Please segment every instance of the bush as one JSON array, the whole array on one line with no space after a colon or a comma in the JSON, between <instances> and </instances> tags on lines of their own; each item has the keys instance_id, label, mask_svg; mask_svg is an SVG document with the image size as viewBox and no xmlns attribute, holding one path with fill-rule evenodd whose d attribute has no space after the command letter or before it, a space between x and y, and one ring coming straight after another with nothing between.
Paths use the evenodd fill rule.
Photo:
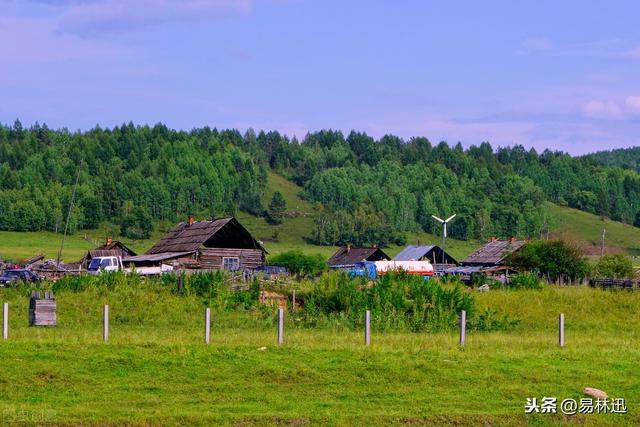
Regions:
<instances>
[{"instance_id":1,"label":"bush","mask_svg":"<svg viewBox=\"0 0 640 427\"><path fill-rule=\"evenodd\" d=\"M531 272L527 272L518 274L510 279L506 285L507 288L516 289L542 289L544 286L544 282L539 278L537 274Z\"/></svg>"},{"instance_id":2,"label":"bush","mask_svg":"<svg viewBox=\"0 0 640 427\"><path fill-rule=\"evenodd\" d=\"M350 278L343 272L325 274L316 283L312 291L304 296L304 308L300 314L304 323L313 327L331 324L353 328L359 327L363 324L365 310L371 310L373 322L381 329L420 331L442 331L456 328L460 311L465 310L470 319L474 314L474 297L461 286L443 287L435 280L424 281L422 277L403 274L387 274L376 281L370 282L363 278Z\"/></svg>"},{"instance_id":3,"label":"bush","mask_svg":"<svg viewBox=\"0 0 640 427\"><path fill-rule=\"evenodd\" d=\"M617 278L621 279L626 278L635 278L635 273L631 259L627 256L623 254L607 254L600 258L594 267L593 272L596 277L607 278Z\"/></svg>"},{"instance_id":4,"label":"bush","mask_svg":"<svg viewBox=\"0 0 640 427\"><path fill-rule=\"evenodd\" d=\"M300 276L317 276L328 268L324 258L320 255L307 255L299 250L293 250L291 251L284 252L269 259L269 265L280 266L287 268L291 273Z\"/></svg>"},{"instance_id":5,"label":"bush","mask_svg":"<svg viewBox=\"0 0 640 427\"><path fill-rule=\"evenodd\" d=\"M271 224L282 224L284 214L286 210L286 202L284 198L280 192L277 190L274 194L272 199L268 206L266 213L266 220Z\"/></svg>"},{"instance_id":6,"label":"bush","mask_svg":"<svg viewBox=\"0 0 640 427\"><path fill-rule=\"evenodd\" d=\"M563 240L558 239L549 241L539 240L530 242L509 257L508 263L516 268L528 271L537 272L551 280L574 280L581 279L587 276L589 271L588 263L579 248Z\"/></svg>"}]
</instances>

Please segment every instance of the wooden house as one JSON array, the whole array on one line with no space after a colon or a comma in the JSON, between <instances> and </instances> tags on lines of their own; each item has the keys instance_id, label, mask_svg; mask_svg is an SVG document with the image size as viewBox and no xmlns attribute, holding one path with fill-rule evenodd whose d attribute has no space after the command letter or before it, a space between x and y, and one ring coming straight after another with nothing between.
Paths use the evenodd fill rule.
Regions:
<instances>
[{"instance_id":1,"label":"wooden house","mask_svg":"<svg viewBox=\"0 0 640 427\"><path fill-rule=\"evenodd\" d=\"M135 252L119 241L115 241L110 237L108 237L104 245L99 246L89 251L81 261L80 260L82 267L86 268L93 258L100 257L115 256L125 258L138 255Z\"/></svg>"},{"instance_id":2,"label":"wooden house","mask_svg":"<svg viewBox=\"0 0 640 427\"><path fill-rule=\"evenodd\" d=\"M339 249L338 251L331 256L327 262L330 268L352 268L356 263L364 261L392 260L384 251L377 247L352 247L349 245Z\"/></svg>"},{"instance_id":3,"label":"wooden house","mask_svg":"<svg viewBox=\"0 0 640 427\"><path fill-rule=\"evenodd\" d=\"M434 267L436 271L451 267L458 265L458 262L449 254L437 245L409 245L394 257L394 260L399 261L429 261Z\"/></svg>"},{"instance_id":4,"label":"wooden house","mask_svg":"<svg viewBox=\"0 0 640 427\"><path fill-rule=\"evenodd\" d=\"M134 256L123 259L124 265L131 264L138 266L151 266L163 264L167 264L186 269L218 269L235 270L254 269L260 266L264 265L267 251L236 219L232 217L201 221L196 221L190 216L188 222L180 222L149 250L143 255Z\"/></svg>"},{"instance_id":5,"label":"wooden house","mask_svg":"<svg viewBox=\"0 0 640 427\"><path fill-rule=\"evenodd\" d=\"M503 266L507 258L513 253L517 251L525 245L526 241L517 240L512 238L508 240L499 240L492 238L489 242L462 260L461 265L467 267L490 267Z\"/></svg>"}]
</instances>

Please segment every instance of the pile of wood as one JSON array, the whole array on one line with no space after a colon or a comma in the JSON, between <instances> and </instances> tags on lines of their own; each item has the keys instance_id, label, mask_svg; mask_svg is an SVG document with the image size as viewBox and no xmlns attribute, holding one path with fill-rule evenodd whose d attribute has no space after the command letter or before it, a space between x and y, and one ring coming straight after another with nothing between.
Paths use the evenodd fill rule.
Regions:
<instances>
[{"instance_id":1,"label":"pile of wood","mask_svg":"<svg viewBox=\"0 0 640 427\"><path fill-rule=\"evenodd\" d=\"M81 271L81 267L79 263L65 263L61 262L58 264L56 259L41 259L27 266L26 269L33 271L41 278L49 280L56 280L67 274L79 274Z\"/></svg>"},{"instance_id":2,"label":"pile of wood","mask_svg":"<svg viewBox=\"0 0 640 427\"><path fill-rule=\"evenodd\" d=\"M56 300L50 292L44 292L44 298L41 298L40 292L34 291L31 295L29 307L29 326L56 326L57 322L57 317L56 310L57 312Z\"/></svg>"},{"instance_id":3,"label":"pile of wood","mask_svg":"<svg viewBox=\"0 0 640 427\"><path fill-rule=\"evenodd\" d=\"M631 279L600 278L593 278L595 279L590 279L589 284L592 287L597 287L605 289L640 289L638 281Z\"/></svg>"}]
</instances>

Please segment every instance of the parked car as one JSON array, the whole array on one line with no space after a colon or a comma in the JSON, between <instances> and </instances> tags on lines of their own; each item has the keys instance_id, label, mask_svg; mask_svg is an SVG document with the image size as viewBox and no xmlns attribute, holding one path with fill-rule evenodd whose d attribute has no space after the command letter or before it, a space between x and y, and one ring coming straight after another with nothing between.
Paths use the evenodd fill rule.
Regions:
<instances>
[{"instance_id":1,"label":"parked car","mask_svg":"<svg viewBox=\"0 0 640 427\"><path fill-rule=\"evenodd\" d=\"M0 286L5 286L9 284L20 282L36 282L40 280L39 276L35 273L29 270L23 269L11 269L5 271L0 277Z\"/></svg>"},{"instance_id":2,"label":"parked car","mask_svg":"<svg viewBox=\"0 0 640 427\"><path fill-rule=\"evenodd\" d=\"M103 257L96 257L92 259L88 266L87 270L88 274L95 275L99 275L103 273L122 271L126 273L135 273L139 275L156 275L166 273L173 271L173 267L169 265L163 264L159 266L133 267L129 267L125 268L121 257L111 256L105 256Z\"/></svg>"},{"instance_id":3,"label":"parked car","mask_svg":"<svg viewBox=\"0 0 640 427\"><path fill-rule=\"evenodd\" d=\"M93 258L89 264L87 269L88 273L94 275L98 275L104 272L114 272L123 270L123 266L121 257L111 256L107 256L103 257L97 257Z\"/></svg>"}]
</instances>

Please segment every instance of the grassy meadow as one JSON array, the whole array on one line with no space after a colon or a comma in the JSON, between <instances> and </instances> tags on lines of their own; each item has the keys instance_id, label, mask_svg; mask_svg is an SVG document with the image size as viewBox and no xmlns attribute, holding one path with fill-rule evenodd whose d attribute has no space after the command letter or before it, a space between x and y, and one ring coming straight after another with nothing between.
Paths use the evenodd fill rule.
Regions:
<instances>
[{"instance_id":1,"label":"grassy meadow","mask_svg":"<svg viewBox=\"0 0 640 427\"><path fill-rule=\"evenodd\" d=\"M556 228L559 232L575 238L589 245L599 248L601 243L601 238L602 228L606 229L605 240L606 247L612 248L626 252L631 255L636 256L640 255L640 228L618 222L582 211L567 207L563 207L549 203L547 203L549 210L556 219Z\"/></svg>"},{"instance_id":2,"label":"grassy meadow","mask_svg":"<svg viewBox=\"0 0 640 427\"><path fill-rule=\"evenodd\" d=\"M576 423L590 425L637 425L640 421L640 388L636 385L640 364L640 293L604 291L581 287L548 287L542 290L495 291L474 294L478 308L490 308L519 320L515 328L501 332L469 332L465 348L458 347L456 332L434 333L382 332L373 324L372 346L365 348L361 331L342 328L310 328L296 324L290 311L286 317L284 347L276 346L275 308L234 312L213 306L211 345L203 344L203 313L206 302L196 296L177 296L166 287L144 283L137 285L58 292L58 326L54 328L28 328L26 290L0 289L0 300L10 302L10 340L0 343L0 421L43 424L250 424L363 424L503 425ZM601 388L612 397L625 397L629 413L625 415L523 415L526 397L582 398L583 387ZM101 305L109 302L111 313L111 342L101 343ZM566 348L557 347L557 313L566 315Z\"/></svg>"}]
</instances>

